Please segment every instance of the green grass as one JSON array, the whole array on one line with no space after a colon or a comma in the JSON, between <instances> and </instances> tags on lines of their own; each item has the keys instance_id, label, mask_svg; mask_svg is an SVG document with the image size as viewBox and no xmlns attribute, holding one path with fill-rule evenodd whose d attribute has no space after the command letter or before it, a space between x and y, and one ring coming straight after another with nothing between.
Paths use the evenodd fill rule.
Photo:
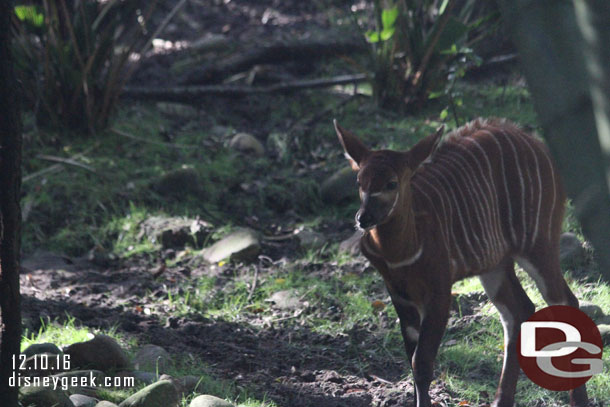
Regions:
<instances>
[{"instance_id":1,"label":"green grass","mask_svg":"<svg viewBox=\"0 0 610 407\"><path fill-rule=\"evenodd\" d=\"M21 352L32 344L43 343L53 343L59 347L63 347L71 344L90 340L97 334L103 334L112 337L120 343L128 347L133 347L137 344L136 340L121 333L114 327L108 330L102 331L92 330L84 326L78 326L76 319L67 313L63 322L53 321L41 319L41 325L37 332L25 332L21 341Z\"/></svg>"},{"instance_id":2,"label":"green grass","mask_svg":"<svg viewBox=\"0 0 610 407\"><path fill-rule=\"evenodd\" d=\"M90 330L84 327L79 327L74 325L75 318L68 316L68 319L62 324L41 319L41 326L37 332L25 332L21 342L21 351L25 350L29 345L40 343L53 343L59 346L65 346L73 343L85 341L94 338Z\"/></svg>"},{"instance_id":3,"label":"green grass","mask_svg":"<svg viewBox=\"0 0 610 407\"><path fill-rule=\"evenodd\" d=\"M315 332L331 334L336 334L346 331L363 322L375 322L376 316L371 302L386 297L382 282L377 274L371 272L360 275L338 271L338 276L311 276L297 264L276 273L258 279L256 289L250 294L250 276L228 280L205 277L198 279L193 288L180 295L168 293L168 301L177 313L187 315L191 312L202 313L208 317L219 318L231 321L241 320L244 313L255 312L264 315L273 315L272 305L267 301L270 296L278 291L291 290L304 302L316 304L316 308L329 309L338 320L333 321L314 315L308 315L304 317ZM341 268L350 258L344 254L335 251L324 251L327 260L322 260L319 253L309 252L299 261L303 264L318 264L331 263L334 267ZM395 312L389 306L384 312Z\"/></svg>"}]
</instances>

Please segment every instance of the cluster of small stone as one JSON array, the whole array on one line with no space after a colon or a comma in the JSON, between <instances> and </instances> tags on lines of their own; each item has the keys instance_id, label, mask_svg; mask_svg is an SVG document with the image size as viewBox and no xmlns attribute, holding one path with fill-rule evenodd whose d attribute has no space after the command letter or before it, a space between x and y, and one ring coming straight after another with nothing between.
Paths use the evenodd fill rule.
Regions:
<instances>
[{"instance_id":1,"label":"cluster of small stone","mask_svg":"<svg viewBox=\"0 0 610 407\"><path fill-rule=\"evenodd\" d=\"M33 344L24 351L25 360L17 370L23 384L24 378L29 378L50 376L45 385L20 386L20 400L22 405L32 407L117 407L114 403L100 398L101 391L107 377L112 379L110 383L116 383L119 379L134 378L133 383L137 386L146 385L121 402L118 407L179 407L182 398L200 393L201 378L196 376L174 377L164 374L173 363L170 354L162 347L150 344L140 347L132 361L114 338L104 335L96 335L93 339L68 346L62 350L53 343ZM194 396L188 407L232 407L232 404L216 396L206 394ZM80 386L81 380L71 380L71 378L94 378L95 386ZM48 385L49 383L70 383L68 387ZM130 380L122 380L124 384ZM72 386L77 381L79 385Z\"/></svg>"}]
</instances>

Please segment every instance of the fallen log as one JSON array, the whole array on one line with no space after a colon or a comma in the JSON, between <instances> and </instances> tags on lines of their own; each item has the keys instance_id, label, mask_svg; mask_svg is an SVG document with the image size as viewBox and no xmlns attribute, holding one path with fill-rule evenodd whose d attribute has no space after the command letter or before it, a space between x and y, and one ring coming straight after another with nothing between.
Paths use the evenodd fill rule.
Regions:
<instances>
[{"instance_id":1,"label":"fallen log","mask_svg":"<svg viewBox=\"0 0 610 407\"><path fill-rule=\"evenodd\" d=\"M206 97L213 96L232 97L256 94L290 92L305 89L320 88L338 85L353 84L364 82L369 80L369 74L357 74L353 75L343 75L330 78L303 80L299 80L288 82L283 82L267 86L246 86L224 85L182 86L160 88L140 87L125 87L121 96L125 98L186 103L194 103Z\"/></svg>"},{"instance_id":2,"label":"fallen log","mask_svg":"<svg viewBox=\"0 0 610 407\"><path fill-rule=\"evenodd\" d=\"M276 64L288 61L310 61L325 57L352 54L360 52L366 52L370 49L364 41L351 40L334 42L308 41L289 43L278 43L242 52L217 64L198 67L189 72L179 81L179 85L189 85L216 84L237 73L245 71L256 65L265 64Z\"/></svg>"}]
</instances>

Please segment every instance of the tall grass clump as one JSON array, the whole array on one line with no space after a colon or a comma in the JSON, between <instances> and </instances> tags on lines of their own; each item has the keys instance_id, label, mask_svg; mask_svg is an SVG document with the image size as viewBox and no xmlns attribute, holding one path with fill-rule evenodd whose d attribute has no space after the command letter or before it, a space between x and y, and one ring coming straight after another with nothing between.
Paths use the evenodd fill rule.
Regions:
<instances>
[{"instance_id":1,"label":"tall grass clump","mask_svg":"<svg viewBox=\"0 0 610 407\"><path fill-rule=\"evenodd\" d=\"M139 51L136 47L145 43L147 33L146 22L156 4L155 0L148 3L145 9L140 9L139 2L118 0L98 1L68 0L40 0L18 3L14 8L14 51L18 74L22 85L27 106L34 111L37 124L46 128L63 129L92 133L106 126L122 87L133 70L129 63L130 56Z\"/></svg>"}]
</instances>

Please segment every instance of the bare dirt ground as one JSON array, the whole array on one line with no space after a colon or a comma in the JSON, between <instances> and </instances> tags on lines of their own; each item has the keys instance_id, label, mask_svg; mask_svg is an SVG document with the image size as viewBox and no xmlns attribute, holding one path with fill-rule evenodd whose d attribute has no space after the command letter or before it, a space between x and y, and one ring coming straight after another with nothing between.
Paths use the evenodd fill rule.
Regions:
<instances>
[{"instance_id":1,"label":"bare dirt ground","mask_svg":"<svg viewBox=\"0 0 610 407\"><path fill-rule=\"evenodd\" d=\"M255 390L260 399L266 398L282 406L380 406L403 405L414 396L411 381L406 378L406 363L386 355L367 355L365 344L362 349L362 363L352 355L348 344L372 339L374 334L365 330L350 333L350 338L321 335L293 324L277 322L260 329L260 316L244 313L249 320L238 323L216 321L194 315L187 318L171 317L171 311L163 312L163 301L167 291L180 286L188 289L189 277L185 276L183 267L167 268L160 277L154 278L148 261L136 261L118 268L102 269L82 259L71 259L48 253L40 252L24 261L22 278L23 312L27 329L36 332L42 320L49 318L62 320L62 316L71 315L82 325L100 329L109 329L113 327L137 338L140 343L152 343L163 347L173 354L190 354L210 366L215 377L226 379ZM441 383L437 383L432 392L436 401L451 401L451 396L444 391ZM188 274L195 276L201 273L210 273L209 268L193 269ZM285 319L287 323L292 317L278 310L274 319ZM146 309L154 309L148 316Z\"/></svg>"}]
</instances>

